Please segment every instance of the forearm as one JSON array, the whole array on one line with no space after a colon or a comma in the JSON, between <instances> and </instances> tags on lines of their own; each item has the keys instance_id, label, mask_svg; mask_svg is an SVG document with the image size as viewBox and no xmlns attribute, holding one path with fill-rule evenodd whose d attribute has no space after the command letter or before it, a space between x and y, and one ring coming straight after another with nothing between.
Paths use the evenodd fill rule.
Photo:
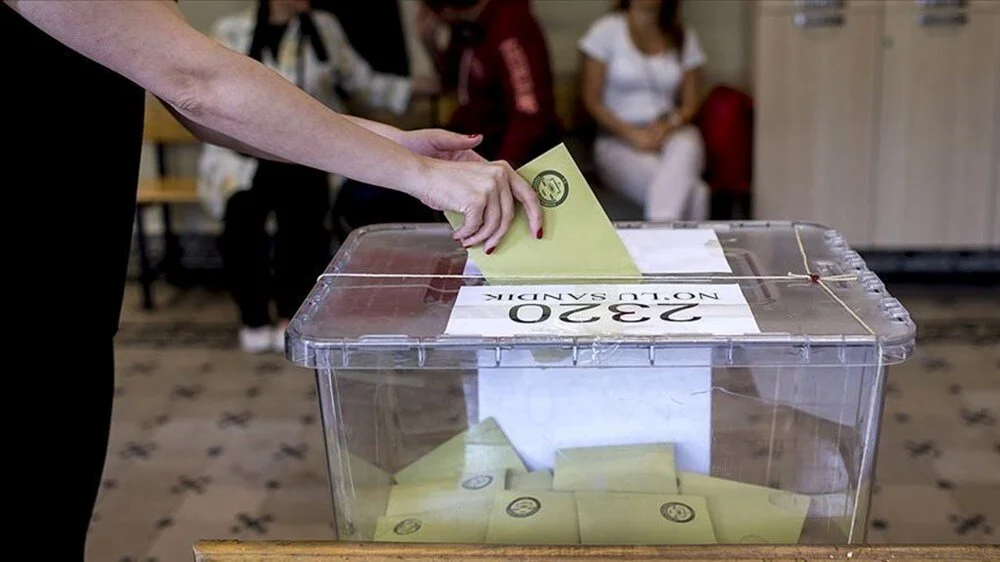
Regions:
<instances>
[{"instance_id":1,"label":"forearm","mask_svg":"<svg viewBox=\"0 0 1000 562\"><path fill-rule=\"evenodd\" d=\"M173 0L149 0L137 2L21 0L12 5L30 21L71 48L130 79L159 98L196 131L217 140L238 141L237 150L249 150L366 182L415 194L424 188L426 159L336 113L266 66L222 45L188 25Z\"/></svg>"},{"instance_id":2,"label":"forearm","mask_svg":"<svg viewBox=\"0 0 1000 562\"><path fill-rule=\"evenodd\" d=\"M614 135L619 137L624 138L632 127L627 123L617 118L603 103L592 101L586 103L586 108L588 112L601 128Z\"/></svg>"},{"instance_id":3,"label":"forearm","mask_svg":"<svg viewBox=\"0 0 1000 562\"><path fill-rule=\"evenodd\" d=\"M406 136L406 132L388 124L375 121L356 116L344 114L343 117L354 124L394 142L402 144Z\"/></svg>"},{"instance_id":4,"label":"forearm","mask_svg":"<svg viewBox=\"0 0 1000 562\"><path fill-rule=\"evenodd\" d=\"M682 124L688 124L694 119L700 109L701 103L701 74L699 70L691 70L686 73L683 81L682 92L682 101L680 107L674 112L680 119Z\"/></svg>"},{"instance_id":5,"label":"forearm","mask_svg":"<svg viewBox=\"0 0 1000 562\"><path fill-rule=\"evenodd\" d=\"M239 141L233 138L219 133L192 121L187 117L181 114L168 104L164 104L170 113L186 128L199 139L207 143L225 147L232 149L236 151L256 158L283 162L287 163L289 161L271 154L255 148Z\"/></svg>"},{"instance_id":6,"label":"forearm","mask_svg":"<svg viewBox=\"0 0 1000 562\"><path fill-rule=\"evenodd\" d=\"M177 111L191 121L279 159L287 160L375 185L398 189L415 195L422 187L423 163L419 156L391 140L389 127L361 126L360 122L337 114L277 74L252 60L235 54L218 55L230 60L216 60L204 91L195 94L191 105L182 100L173 104ZM385 166L384 162L393 162L394 166Z\"/></svg>"}]
</instances>

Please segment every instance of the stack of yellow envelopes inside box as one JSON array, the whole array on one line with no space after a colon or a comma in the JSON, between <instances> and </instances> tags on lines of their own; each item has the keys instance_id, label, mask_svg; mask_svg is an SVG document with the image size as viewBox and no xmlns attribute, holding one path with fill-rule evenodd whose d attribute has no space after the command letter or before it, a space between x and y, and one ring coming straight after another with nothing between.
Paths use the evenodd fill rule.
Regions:
<instances>
[{"instance_id":1,"label":"stack of yellow envelopes inside box","mask_svg":"<svg viewBox=\"0 0 1000 562\"><path fill-rule=\"evenodd\" d=\"M394 475L385 515L378 519L374 533L375 541L450 543L636 545L738 543L797 543L811 502L808 496L761 486L676 470L674 446L669 443L560 449L552 470L528 471L508 439L493 419L488 419L448 441Z\"/></svg>"}]
</instances>

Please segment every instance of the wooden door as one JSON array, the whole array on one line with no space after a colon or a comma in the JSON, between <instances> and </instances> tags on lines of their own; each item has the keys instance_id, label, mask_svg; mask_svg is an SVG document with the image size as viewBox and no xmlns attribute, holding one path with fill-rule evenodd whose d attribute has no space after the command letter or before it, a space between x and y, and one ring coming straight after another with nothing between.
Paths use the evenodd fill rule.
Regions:
<instances>
[{"instance_id":1,"label":"wooden door","mask_svg":"<svg viewBox=\"0 0 1000 562\"><path fill-rule=\"evenodd\" d=\"M790 1L767 1L758 4L755 28L754 78L756 106L754 188L755 218L770 220L802 220L816 222L841 231L854 247L866 247L873 240L873 189L878 58L882 24L883 2L845 0L840 9L837 2L827 4L835 8L811 9Z\"/></svg>"},{"instance_id":2,"label":"wooden door","mask_svg":"<svg viewBox=\"0 0 1000 562\"><path fill-rule=\"evenodd\" d=\"M876 189L876 244L887 248L972 249L988 246L996 236L994 218L997 209L995 181L997 152L998 75L1000 71L1000 5L991 0L970 2L968 6L927 8L914 1L887 2L883 48L880 135Z\"/></svg>"}]
</instances>

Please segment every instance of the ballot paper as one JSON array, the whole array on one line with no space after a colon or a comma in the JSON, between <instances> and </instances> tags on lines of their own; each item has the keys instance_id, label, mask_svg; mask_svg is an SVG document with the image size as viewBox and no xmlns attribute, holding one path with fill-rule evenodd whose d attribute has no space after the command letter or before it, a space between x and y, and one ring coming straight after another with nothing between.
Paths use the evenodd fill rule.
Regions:
<instances>
[{"instance_id":1,"label":"ballot paper","mask_svg":"<svg viewBox=\"0 0 1000 562\"><path fill-rule=\"evenodd\" d=\"M466 474L457 479L450 478L411 484L398 484L391 488L385 513L389 515L450 510L461 504L492 497L495 492L505 490L507 471L506 469Z\"/></svg>"},{"instance_id":2,"label":"ballot paper","mask_svg":"<svg viewBox=\"0 0 1000 562\"><path fill-rule=\"evenodd\" d=\"M481 543L485 540L494 498L490 497L462 504L453 510L407 514L387 515L378 519L374 535L375 542L452 543Z\"/></svg>"},{"instance_id":3,"label":"ballot paper","mask_svg":"<svg viewBox=\"0 0 1000 562\"><path fill-rule=\"evenodd\" d=\"M679 473L680 494L705 496L719 543L797 544L811 501L810 496L683 471Z\"/></svg>"},{"instance_id":4,"label":"ballot paper","mask_svg":"<svg viewBox=\"0 0 1000 562\"><path fill-rule=\"evenodd\" d=\"M567 280L584 280L592 277L613 276L621 278L623 282L640 277L640 271L566 147L560 144L518 169L517 173L534 189L543 210L543 238L538 240L530 229L522 204L517 204L515 217L503 239L491 255L486 255L483 245L468 249L469 257L488 280L516 283L526 275ZM464 224L464 216L448 211L446 217L454 229Z\"/></svg>"},{"instance_id":5,"label":"ballot paper","mask_svg":"<svg viewBox=\"0 0 1000 562\"><path fill-rule=\"evenodd\" d=\"M679 544L713 544L717 542L713 525L705 498L690 495L605 493L576 492L576 496L582 545L656 545Z\"/></svg>"},{"instance_id":6,"label":"ballot paper","mask_svg":"<svg viewBox=\"0 0 1000 562\"><path fill-rule=\"evenodd\" d=\"M580 540L576 500L574 493L507 491L496 494L486 536L486 543L505 544L532 544L555 545L579 544Z\"/></svg>"},{"instance_id":7,"label":"ballot paper","mask_svg":"<svg viewBox=\"0 0 1000 562\"><path fill-rule=\"evenodd\" d=\"M487 417L478 424L464 431L397 472L394 477L397 484L409 484L427 481L439 481L472 473L507 469L524 472L526 467L495 420Z\"/></svg>"},{"instance_id":8,"label":"ballot paper","mask_svg":"<svg viewBox=\"0 0 1000 562\"><path fill-rule=\"evenodd\" d=\"M673 444L660 444L593 447L562 449L556 452L553 486L554 491L625 492L678 494L677 477Z\"/></svg>"}]
</instances>

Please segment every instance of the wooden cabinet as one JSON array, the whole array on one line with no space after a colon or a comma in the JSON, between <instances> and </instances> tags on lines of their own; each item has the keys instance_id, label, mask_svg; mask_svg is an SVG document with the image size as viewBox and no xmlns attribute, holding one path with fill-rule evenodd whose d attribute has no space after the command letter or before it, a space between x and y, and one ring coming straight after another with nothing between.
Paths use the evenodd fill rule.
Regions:
<instances>
[{"instance_id":1,"label":"wooden cabinet","mask_svg":"<svg viewBox=\"0 0 1000 562\"><path fill-rule=\"evenodd\" d=\"M792 2L769 2L758 6L754 79L756 86L755 165L755 213L764 219L817 221L841 230L853 246L870 242L873 232L870 216L874 201L872 186L878 54L877 47L881 34L881 8L874 4L850 4L839 14L808 14L812 21L796 22L798 12Z\"/></svg>"},{"instance_id":2,"label":"wooden cabinet","mask_svg":"<svg viewBox=\"0 0 1000 562\"><path fill-rule=\"evenodd\" d=\"M994 246L1000 248L1000 110L995 112L995 130L994 151L993 156L995 168L994 175L994 189L995 211L993 219L993 240ZM998 75L996 88L1000 93L1000 75ZM998 52L997 59L1000 60L1000 52ZM1000 14L994 16L995 18L1000 17Z\"/></svg>"},{"instance_id":3,"label":"wooden cabinet","mask_svg":"<svg viewBox=\"0 0 1000 562\"><path fill-rule=\"evenodd\" d=\"M881 247L949 248L987 245L992 241L995 206L996 115L998 103L997 79L1000 72L1000 32L998 12L983 4L973 5L967 10L932 10L919 7L916 2L886 2L885 37L882 43L882 67L875 233L875 244Z\"/></svg>"},{"instance_id":4,"label":"wooden cabinet","mask_svg":"<svg viewBox=\"0 0 1000 562\"><path fill-rule=\"evenodd\" d=\"M854 247L889 249L982 249L1000 244L1000 1L985 0L762 0L755 11L755 64L753 82L757 108L754 191L756 216L762 219L795 219L819 222L842 231Z\"/></svg>"}]
</instances>

